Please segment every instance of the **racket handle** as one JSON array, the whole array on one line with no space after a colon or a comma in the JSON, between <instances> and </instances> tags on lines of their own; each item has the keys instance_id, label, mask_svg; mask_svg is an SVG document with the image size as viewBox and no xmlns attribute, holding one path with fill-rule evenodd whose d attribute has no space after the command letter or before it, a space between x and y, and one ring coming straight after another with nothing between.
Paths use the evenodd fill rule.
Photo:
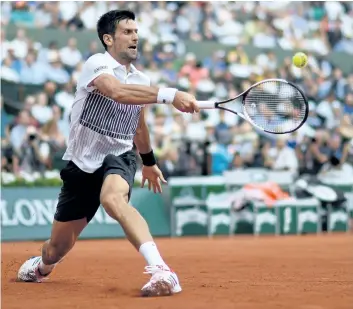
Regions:
<instances>
[{"instance_id":1,"label":"racket handle","mask_svg":"<svg viewBox=\"0 0 353 309\"><path fill-rule=\"evenodd\" d=\"M213 101L197 101L197 104L200 109L212 109L216 108L216 103Z\"/></svg>"}]
</instances>

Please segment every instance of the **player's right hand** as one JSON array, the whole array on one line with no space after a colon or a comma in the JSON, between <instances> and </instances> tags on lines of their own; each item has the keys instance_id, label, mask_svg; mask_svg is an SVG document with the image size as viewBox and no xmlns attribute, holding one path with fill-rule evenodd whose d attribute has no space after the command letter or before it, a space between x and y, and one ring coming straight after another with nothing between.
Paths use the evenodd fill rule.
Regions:
<instances>
[{"instance_id":1,"label":"player's right hand","mask_svg":"<svg viewBox=\"0 0 353 309\"><path fill-rule=\"evenodd\" d=\"M174 99L173 103L172 103L175 108L182 112L189 113L199 112L199 108L197 104L196 100L194 96L188 93L181 91L177 91Z\"/></svg>"}]
</instances>

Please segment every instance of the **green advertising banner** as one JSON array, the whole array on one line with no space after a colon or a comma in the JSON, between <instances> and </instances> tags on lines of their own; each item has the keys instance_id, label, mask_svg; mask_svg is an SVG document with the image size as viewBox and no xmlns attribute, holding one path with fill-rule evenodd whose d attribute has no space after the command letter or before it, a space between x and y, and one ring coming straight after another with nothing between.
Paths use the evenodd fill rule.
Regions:
<instances>
[{"instance_id":1,"label":"green advertising banner","mask_svg":"<svg viewBox=\"0 0 353 309\"><path fill-rule=\"evenodd\" d=\"M17 240L43 240L49 238L51 230L51 225L56 207L59 188L3 188L1 194L1 205L0 212L1 216L2 238L3 241ZM130 203L139 210L149 224L151 231L154 236L170 236L169 214L166 208L162 196L150 192L146 189L142 189L138 188L133 190ZM124 237L123 231L119 224L108 216L101 206L95 216L87 227L80 236L81 239L88 238L109 238Z\"/></svg>"},{"instance_id":2,"label":"green advertising banner","mask_svg":"<svg viewBox=\"0 0 353 309\"><path fill-rule=\"evenodd\" d=\"M242 210L235 211L232 206L236 192L224 192L222 193L210 193L206 201L202 201L198 198L194 196L186 196L175 199L172 205L171 218L172 235L177 236L206 235L210 236L217 235L245 234L262 235L288 235L313 234L321 232L321 220L320 211L321 207L319 202L316 198L298 199L293 198L286 200L278 201L271 207L259 202L252 203ZM332 209L328 212L329 228L330 232L348 231L349 227L349 217L347 209Z\"/></svg>"}]
</instances>

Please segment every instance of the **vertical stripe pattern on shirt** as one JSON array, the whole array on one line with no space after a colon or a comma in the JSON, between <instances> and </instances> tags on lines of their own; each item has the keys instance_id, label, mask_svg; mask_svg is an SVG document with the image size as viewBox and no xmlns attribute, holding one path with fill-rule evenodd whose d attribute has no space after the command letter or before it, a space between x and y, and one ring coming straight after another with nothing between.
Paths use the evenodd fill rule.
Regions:
<instances>
[{"instance_id":1,"label":"vertical stripe pattern on shirt","mask_svg":"<svg viewBox=\"0 0 353 309\"><path fill-rule=\"evenodd\" d=\"M99 91L95 91L88 94L85 100L82 113L80 119L80 124L100 134L118 139L126 140L130 140L134 137L138 123L141 109L141 106L120 104L98 92Z\"/></svg>"}]
</instances>

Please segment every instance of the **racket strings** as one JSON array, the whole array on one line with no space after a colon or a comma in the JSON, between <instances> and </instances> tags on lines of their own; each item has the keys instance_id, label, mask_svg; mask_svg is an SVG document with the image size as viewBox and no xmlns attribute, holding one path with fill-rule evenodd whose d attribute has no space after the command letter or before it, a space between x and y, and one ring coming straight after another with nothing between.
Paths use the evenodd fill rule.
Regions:
<instances>
[{"instance_id":1,"label":"racket strings","mask_svg":"<svg viewBox=\"0 0 353 309\"><path fill-rule=\"evenodd\" d=\"M286 133L296 130L305 120L307 113L307 105L305 100L300 91L291 85L280 81L265 81L252 88L247 94L243 103L244 112L253 123L264 130L274 133Z\"/></svg>"}]
</instances>

